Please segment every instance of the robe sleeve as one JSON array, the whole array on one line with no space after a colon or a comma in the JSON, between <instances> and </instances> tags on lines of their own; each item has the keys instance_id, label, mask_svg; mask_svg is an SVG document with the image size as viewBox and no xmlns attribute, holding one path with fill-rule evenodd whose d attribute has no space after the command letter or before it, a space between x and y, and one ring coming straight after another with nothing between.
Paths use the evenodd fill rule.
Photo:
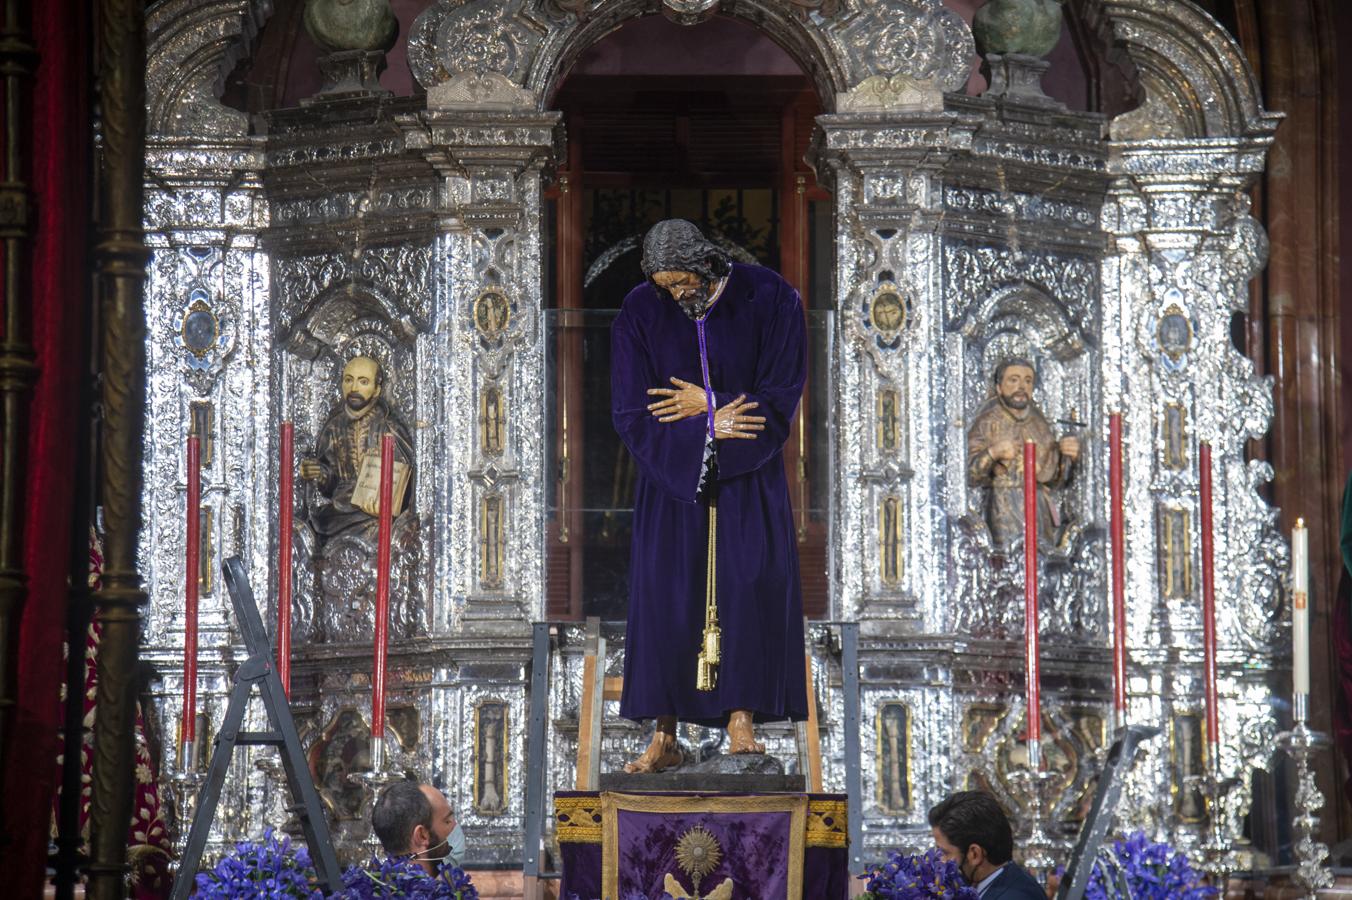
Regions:
<instances>
[{"instance_id":1,"label":"robe sleeve","mask_svg":"<svg viewBox=\"0 0 1352 900\"><path fill-rule=\"evenodd\" d=\"M672 423L660 423L646 408L653 399L645 391L665 381L657 376L643 338L635 327L633 317L623 309L611 328L611 400L613 425L644 476L666 493L679 500L694 504L702 468L706 430L706 416L695 416Z\"/></svg>"},{"instance_id":2,"label":"robe sleeve","mask_svg":"<svg viewBox=\"0 0 1352 900\"><path fill-rule=\"evenodd\" d=\"M316 445L315 457L323 469L323 477L316 482L316 487L320 494L326 498L331 498L337 486L337 466L336 455L337 451L334 445L333 430L331 419L322 426Z\"/></svg>"},{"instance_id":3,"label":"robe sleeve","mask_svg":"<svg viewBox=\"0 0 1352 900\"><path fill-rule=\"evenodd\" d=\"M967 436L967 471L969 484L973 486L987 486L993 481L994 458L988 453L991 444L990 425L990 416L983 413L978 415Z\"/></svg>"},{"instance_id":4,"label":"robe sleeve","mask_svg":"<svg viewBox=\"0 0 1352 900\"><path fill-rule=\"evenodd\" d=\"M760 340L754 388L745 392L747 400L760 404L748 414L766 418L764 430L754 439L720 439L717 443L718 480L725 481L755 471L780 453L788 438L806 380L806 325L800 297L792 287L783 282L775 299L776 310ZM715 404L719 408L736 398L736 393L715 391Z\"/></svg>"}]
</instances>

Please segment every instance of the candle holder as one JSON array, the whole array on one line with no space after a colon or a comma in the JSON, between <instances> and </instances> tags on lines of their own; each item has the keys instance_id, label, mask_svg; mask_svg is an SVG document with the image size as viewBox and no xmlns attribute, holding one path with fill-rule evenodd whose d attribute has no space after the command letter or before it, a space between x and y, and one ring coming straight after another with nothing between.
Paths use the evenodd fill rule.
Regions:
<instances>
[{"instance_id":1,"label":"candle holder","mask_svg":"<svg viewBox=\"0 0 1352 900\"><path fill-rule=\"evenodd\" d=\"M196 764L195 744L191 742L183 742L180 746L177 765L161 776L160 782L169 796L175 826L172 832L172 845L174 860L180 859L185 849L205 775Z\"/></svg>"},{"instance_id":2,"label":"candle holder","mask_svg":"<svg viewBox=\"0 0 1352 900\"><path fill-rule=\"evenodd\" d=\"M285 817L279 830L292 835L297 835L302 833L297 807L292 800L290 784L279 752L275 754L268 753L254 760L254 768L264 775L268 785L266 810L265 819L269 824Z\"/></svg>"},{"instance_id":3,"label":"candle holder","mask_svg":"<svg viewBox=\"0 0 1352 900\"><path fill-rule=\"evenodd\" d=\"M1294 819L1296 866L1295 879L1306 888L1307 897L1314 897L1317 890L1333 886L1332 874L1327 865L1329 851L1326 845L1315 838L1319 821L1317 813L1324 806L1324 798L1317 786L1310 759L1329 744L1327 736L1310 729L1304 720L1302 703L1298 703L1296 722L1292 730L1278 734L1277 743L1295 763L1297 774L1295 805L1297 814Z\"/></svg>"},{"instance_id":4,"label":"candle holder","mask_svg":"<svg viewBox=\"0 0 1352 900\"><path fill-rule=\"evenodd\" d=\"M370 758L371 764L369 770L350 774L348 780L361 785L366 790L362 806L361 821L371 822L371 811L382 788L405 779L404 773L389 770L386 744L384 736L372 736L370 743ZM373 855L381 853L381 845L373 830L369 830L365 842L367 848Z\"/></svg>"},{"instance_id":5,"label":"candle holder","mask_svg":"<svg viewBox=\"0 0 1352 900\"><path fill-rule=\"evenodd\" d=\"M1189 776L1183 780L1186 787L1199 791L1205 799L1208 813L1208 825L1204 840L1197 846L1201 856L1200 870L1207 874L1210 883L1224 893L1230 874L1238 867L1238 861L1229 832L1228 800L1230 795L1241 782L1238 777L1222 778L1214 749L1206 774Z\"/></svg>"},{"instance_id":6,"label":"candle holder","mask_svg":"<svg viewBox=\"0 0 1352 900\"><path fill-rule=\"evenodd\" d=\"M1019 844L1024 850L1023 865L1039 872L1049 872L1058 862L1057 852L1064 849L1063 843L1049 833L1050 817L1056 806L1054 799L1048 795L1060 776L1042 768L1040 741L1030 740L1028 744L1028 764L1009 773L1008 779L1024 797L1021 834Z\"/></svg>"}]
</instances>

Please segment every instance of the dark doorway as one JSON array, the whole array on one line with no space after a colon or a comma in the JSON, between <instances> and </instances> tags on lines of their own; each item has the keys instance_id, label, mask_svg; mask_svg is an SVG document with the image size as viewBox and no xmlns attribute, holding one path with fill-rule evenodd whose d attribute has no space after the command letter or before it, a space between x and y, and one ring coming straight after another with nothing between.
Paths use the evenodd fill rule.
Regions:
<instances>
[{"instance_id":1,"label":"dark doorway","mask_svg":"<svg viewBox=\"0 0 1352 900\"><path fill-rule=\"evenodd\" d=\"M639 265L642 235L657 221L675 216L692 220L738 260L773 267L803 293L814 344L812 367L824 358L825 340L818 310L829 305L832 252L829 199L803 160L820 104L811 82L784 51L751 26L721 16L691 28L652 17L631 21L586 51L560 86L551 106L564 112L568 141L567 161L546 196L546 266L551 389L549 477L553 478L548 517L548 601L550 617L624 619L627 609L634 466L611 427L609 405L609 325L625 294L643 279ZM799 528L805 613L820 618L827 610L825 452L811 452L824 393L810 386L784 455Z\"/></svg>"}]
</instances>

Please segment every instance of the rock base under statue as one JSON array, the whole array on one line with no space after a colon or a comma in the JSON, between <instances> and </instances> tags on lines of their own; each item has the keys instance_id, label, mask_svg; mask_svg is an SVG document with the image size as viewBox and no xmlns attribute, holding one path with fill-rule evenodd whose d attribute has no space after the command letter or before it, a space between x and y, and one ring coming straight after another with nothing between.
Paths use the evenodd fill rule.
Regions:
<instances>
[{"instance_id":1,"label":"rock base under statue","mask_svg":"<svg viewBox=\"0 0 1352 900\"><path fill-rule=\"evenodd\" d=\"M802 774L786 774L780 761L766 754L720 754L707 760L655 773L637 773L613 772L600 774L599 786L602 791L717 792L774 793L781 792L802 793L805 789L805 780Z\"/></svg>"}]
</instances>

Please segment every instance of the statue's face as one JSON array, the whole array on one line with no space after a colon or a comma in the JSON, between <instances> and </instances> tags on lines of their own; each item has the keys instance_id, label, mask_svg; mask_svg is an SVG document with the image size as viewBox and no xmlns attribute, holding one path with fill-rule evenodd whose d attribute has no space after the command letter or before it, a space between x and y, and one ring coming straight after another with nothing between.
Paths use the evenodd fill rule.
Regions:
<instances>
[{"instance_id":1,"label":"statue's face","mask_svg":"<svg viewBox=\"0 0 1352 900\"><path fill-rule=\"evenodd\" d=\"M342 376L342 391L347 408L353 412L359 412L367 408L380 394L378 379L379 367L375 361L366 357L355 357L346 364Z\"/></svg>"},{"instance_id":2,"label":"statue's face","mask_svg":"<svg viewBox=\"0 0 1352 900\"><path fill-rule=\"evenodd\" d=\"M1019 365L1011 365L1004 370L997 385L997 393L1004 404L1011 409L1019 410L1026 409L1031 400L1035 377L1034 371L1030 367Z\"/></svg>"},{"instance_id":3,"label":"statue's face","mask_svg":"<svg viewBox=\"0 0 1352 900\"><path fill-rule=\"evenodd\" d=\"M653 275L653 282L668 292L677 302L686 314L694 318L700 318L706 310L711 293L711 287L699 275L690 272L672 271L660 271Z\"/></svg>"}]
</instances>

